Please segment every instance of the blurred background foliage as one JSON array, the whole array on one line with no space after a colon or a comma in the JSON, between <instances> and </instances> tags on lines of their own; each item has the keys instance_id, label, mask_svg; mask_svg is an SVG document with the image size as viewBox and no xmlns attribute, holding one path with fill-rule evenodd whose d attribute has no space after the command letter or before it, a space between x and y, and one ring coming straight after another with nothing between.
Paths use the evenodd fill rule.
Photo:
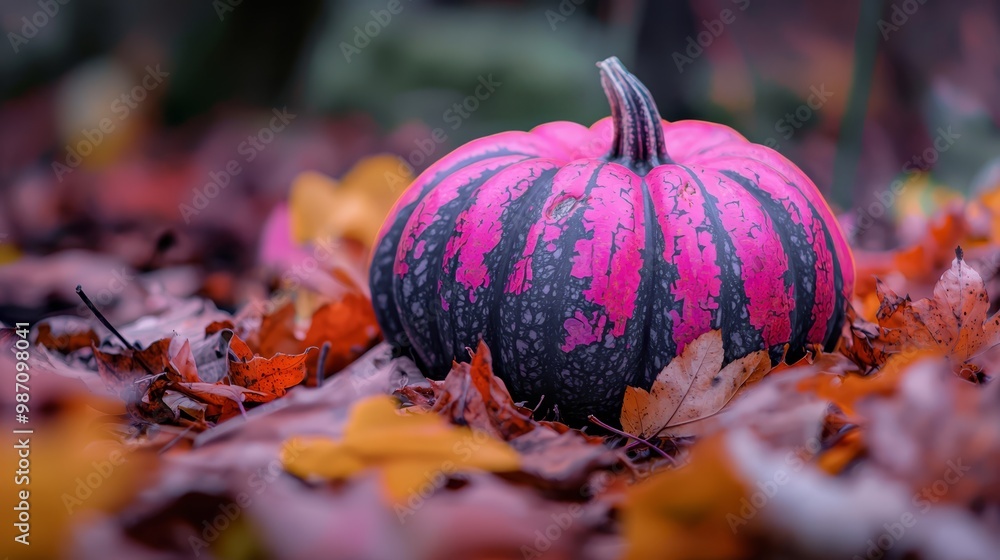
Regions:
<instances>
[{"instance_id":1,"label":"blurred background foliage","mask_svg":"<svg viewBox=\"0 0 1000 560\"><path fill-rule=\"evenodd\" d=\"M4 0L2 21L7 43L0 52L0 260L76 249L101 250L141 271L195 263L206 273L238 274L253 267L262 223L274 206L284 200L295 176L310 169L337 178L365 155L395 152L419 170L465 141L491 133L565 119L588 124L609 113L593 63L615 54L649 86L665 119L707 119L731 125L751 140L771 145L800 165L837 206L849 226L855 212L877 202L897 179L905 181L904 204L890 204L854 242L861 247L884 249L907 243L890 223L902 212L929 216L937 207L995 187L1000 179L1000 6L993 0L945 2L882 0L880 24L859 26L862 0L790 3L777 0L696 0L669 2L630 0L402 0L389 22L372 24L391 1L304 0L277 4L250 0L176 0L169 2L130 2L123 0L69 0L54 15L40 17L40 0ZM841 193L830 192L845 110L852 93L854 69L864 57L874 57L871 90L854 93L866 101L857 172ZM233 158L243 167L202 212L186 221L180 211ZM267 126L274 109L285 108L296 117L250 162L238 151L242 141ZM54 168L106 117L114 124L79 166L61 174ZM123 116L114 101L140 83L152 67L170 74ZM502 84L454 127L453 107L474 93L484 78ZM426 158L410 157L440 127L447 139ZM953 144L924 158L942 131L952 131ZM876 48L871 52L854 52L859 34L868 34ZM166 234L171 242L150 258ZM31 34L31 20L45 21Z\"/></svg>"}]
</instances>

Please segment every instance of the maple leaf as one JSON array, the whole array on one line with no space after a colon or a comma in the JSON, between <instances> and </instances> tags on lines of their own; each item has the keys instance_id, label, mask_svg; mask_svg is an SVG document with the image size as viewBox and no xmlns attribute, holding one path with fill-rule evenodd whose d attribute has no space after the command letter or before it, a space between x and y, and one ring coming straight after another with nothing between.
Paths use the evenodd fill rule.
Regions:
<instances>
[{"instance_id":1,"label":"maple leaf","mask_svg":"<svg viewBox=\"0 0 1000 560\"><path fill-rule=\"evenodd\" d=\"M626 388L620 421L625 431L643 438L656 435L667 436L688 435L683 426L717 413L731 400L744 385L758 381L771 369L769 356L766 350L757 351L722 367L724 354L721 330L714 330L702 335L687 345L681 355L673 359L657 376L649 392L635 386Z\"/></svg>"},{"instance_id":2,"label":"maple leaf","mask_svg":"<svg viewBox=\"0 0 1000 560\"><path fill-rule=\"evenodd\" d=\"M294 355L278 354L270 358L255 356L248 346L239 337L234 335L229 347L237 359L229 361L229 375L232 383L253 391L245 393L247 402L266 402L285 394L286 389L302 382L306 374L305 362L307 357L306 353Z\"/></svg>"},{"instance_id":3,"label":"maple leaf","mask_svg":"<svg viewBox=\"0 0 1000 560\"><path fill-rule=\"evenodd\" d=\"M886 331L883 336L887 350L898 352L916 349L932 349L955 359L961 363L1000 343L1000 313L988 318L989 300L982 277L964 262L962 249L958 247L950 269L943 274L934 289L933 297L916 301L901 297L879 280L877 289L880 301L877 317L879 324Z\"/></svg>"},{"instance_id":4,"label":"maple leaf","mask_svg":"<svg viewBox=\"0 0 1000 560\"><path fill-rule=\"evenodd\" d=\"M372 467L380 469L388 496L398 504L425 485L428 479L436 474L480 470L496 472L513 472L521 466L518 454L506 444L487 435L467 428L453 426L437 414L399 412L396 407L395 400L385 394L362 399L352 407L342 440L303 436L290 439L283 445L282 458L287 471L304 478L347 479Z\"/></svg>"},{"instance_id":5,"label":"maple leaf","mask_svg":"<svg viewBox=\"0 0 1000 560\"><path fill-rule=\"evenodd\" d=\"M443 383L435 384L435 402L431 411L443 414L454 423L482 430L499 439L508 440L529 432L535 428L529 411L515 405L502 380L493 374L491 354L486 344L480 341L471 363L454 363Z\"/></svg>"}]
</instances>

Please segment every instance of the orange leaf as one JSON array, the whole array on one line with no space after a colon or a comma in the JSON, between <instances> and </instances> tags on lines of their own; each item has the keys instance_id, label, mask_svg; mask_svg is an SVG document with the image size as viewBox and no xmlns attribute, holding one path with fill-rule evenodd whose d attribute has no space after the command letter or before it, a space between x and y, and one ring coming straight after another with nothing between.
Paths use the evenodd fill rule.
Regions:
<instances>
[{"instance_id":1,"label":"orange leaf","mask_svg":"<svg viewBox=\"0 0 1000 560\"><path fill-rule=\"evenodd\" d=\"M326 360L324 371L324 378L341 370L370 348L378 340L379 332L373 309L369 300L358 293L348 293L338 301L324 305L315 312L310 326L303 343L305 347L320 347L327 341L331 345ZM316 366L315 359L309 359L310 378L314 377Z\"/></svg>"},{"instance_id":2,"label":"orange leaf","mask_svg":"<svg viewBox=\"0 0 1000 560\"><path fill-rule=\"evenodd\" d=\"M934 289L933 297L913 302L896 294L884 284L879 283L878 290L881 303L877 315L879 325L887 330L884 336L888 350L901 351L916 349L934 349L961 362L966 361L1000 342L1000 313L988 318L989 301L981 275L964 263L962 249L958 248L951 268L943 274Z\"/></svg>"},{"instance_id":3,"label":"orange leaf","mask_svg":"<svg viewBox=\"0 0 1000 560\"><path fill-rule=\"evenodd\" d=\"M234 384L255 392L246 394L246 400L250 402L266 402L284 395L287 388L298 384L304 379L306 371L305 364L307 353L293 355L278 354L270 358L254 356L245 342L235 335L230 343L230 348L239 360L230 362L229 367L230 380Z\"/></svg>"}]
</instances>

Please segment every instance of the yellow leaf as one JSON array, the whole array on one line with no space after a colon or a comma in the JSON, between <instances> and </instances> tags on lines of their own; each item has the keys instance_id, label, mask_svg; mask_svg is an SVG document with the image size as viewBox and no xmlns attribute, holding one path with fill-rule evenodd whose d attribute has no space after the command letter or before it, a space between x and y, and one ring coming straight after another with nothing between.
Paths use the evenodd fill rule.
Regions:
<instances>
[{"instance_id":1,"label":"yellow leaf","mask_svg":"<svg viewBox=\"0 0 1000 560\"><path fill-rule=\"evenodd\" d=\"M339 182L317 172L303 172L293 182L289 198L292 238L299 243L323 239L351 238L368 246L373 242L384 219L397 199L413 179L405 162L392 155L379 155L360 160Z\"/></svg>"},{"instance_id":2,"label":"yellow leaf","mask_svg":"<svg viewBox=\"0 0 1000 560\"><path fill-rule=\"evenodd\" d=\"M464 427L454 427L438 414L398 412L394 399L381 395L359 401L351 410L343 438L339 441L324 437L299 437L286 441L282 454L285 469L298 476L306 478L346 479L373 468L381 470L388 498L400 504L438 474L477 470L508 472L517 470L520 466L519 455L503 442Z\"/></svg>"},{"instance_id":3,"label":"yellow leaf","mask_svg":"<svg viewBox=\"0 0 1000 560\"><path fill-rule=\"evenodd\" d=\"M738 516L747 492L745 486L729 466L732 460L728 455L722 437L717 436L700 442L693 447L690 463L680 468L660 472L630 488L621 511L623 530L628 546L625 558L646 560L735 558L744 555L744 544L736 531L747 522Z\"/></svg>"},{"instance_id":4,"label":"yellow leaf","mask_svg":"<svg viewBox=\"0 0 1000 560\"><path fill-rule=\"evenodd\" d=\"M673 359L658 375L649 392L639 388L627 387L620 420L625 431L641 437L689 435L684 426L718 413L750 379L759 380L770 370L770 359L766 350L754 352L723 367L724 351L721 331L713 330L700 336L686 346L680 356Z\"/></svg>"}]
</instances>

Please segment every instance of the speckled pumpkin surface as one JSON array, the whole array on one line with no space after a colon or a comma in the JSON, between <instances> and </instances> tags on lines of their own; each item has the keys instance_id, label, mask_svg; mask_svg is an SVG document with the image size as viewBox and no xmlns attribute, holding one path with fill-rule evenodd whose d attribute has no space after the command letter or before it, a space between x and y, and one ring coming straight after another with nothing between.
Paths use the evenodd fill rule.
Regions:
<instances>
[{"instance_id":1,"label":"speckled pumpkin surface","mask_svg":"<svg viewBox=\"0 0 1000 560\"><path fill-rule=\"evenodd\" d=\"M589 127L567 122L547 123L526 132L504 132L467 143L428 168L403 194L380 232L371 268L371 289L377 317L389 342L412 350L431 378L446 373L453 359L464 360L481 337L493 351L496 371L516 398L533 406L544 397L542 408L576 424L592 413L606 420L617 419L626 385L648 388L656 374L690 342L707 330L722 329L727 363L757 349L777 350L788 342L793 356L809 344L835 345L853 287L854 271L850 250L830 209L812 181L790 161L768 147L751 143L727 126L701 121L662 121L646 88L613 57L599 64L613 114Z\"/></svg>"}]
</instances>

